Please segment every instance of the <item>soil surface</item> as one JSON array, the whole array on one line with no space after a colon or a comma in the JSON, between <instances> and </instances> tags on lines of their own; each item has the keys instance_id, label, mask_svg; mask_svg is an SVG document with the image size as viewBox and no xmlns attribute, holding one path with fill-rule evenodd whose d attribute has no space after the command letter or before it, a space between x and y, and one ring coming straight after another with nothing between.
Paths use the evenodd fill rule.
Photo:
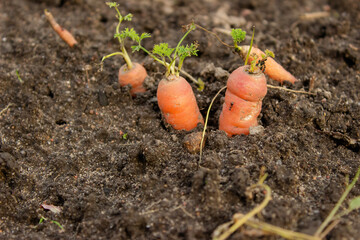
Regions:
<instances>
[{"instance_id":1,"label":"soil surface","mask_svg":"<svg viewBox=\"0 0 360 240\"><path fill-rule=\"evenodd\" d=\"M118 44L113 37L117 23L114 10L97 0L1 0L0 5L0 169L0 239L209 239L217 226L229 221L235 213L248 213L264 199L264 192L260 189L248 195L246 189L257 182L263 172L269 173L265 183L272 188L272 200L256 219L293 231L313 234L337 202L360 165L359 145L360 133L360 0L307 0L303 1L257 0L249 1L221 0L178 0L120 1L121 13L133 13L133 22L124 24L140 32L149 32L153 37L143 40L145 48L151 49L154 43L167 42L174 47L182 35L181 26L193 21L218 33L225 42L231 44L230 36L226 34L232 28L242 28L251 34L252 26L256 25L255 44L262 49L270 49L275 52L277 61L300 80L293 85L286 83L282 86L296 90L311 91L314 95L297 93L269 88L259 118L260 128L254 134L229 137L218 129L218 119L223 101L224 92L214 103L210 116L205 149L199 168L199 154L190 153L183 142L190 133L202 131L201 125L191 132L175 131L164 123L157 104L156 87L164 73L164 68L151 60L144 52L133 53L133 60L144 64L149 74L146 84L148 91L131 98L128 87L120 87L117 81L118 68L125 62L119 57L106 59L101 72L99 64L103 56L118 50ZM232 50L220 44L215 37L196 29L187 38L186 43L199 41L199 56L185 59L184 70L205 82L205 89L199 92L195 84L191 83L203 117L213 97L220 88L225 86L228 74L245 63ZM358 239L360 232L360 213L357 209L343 218L325 239ZM79 43L71 49L51 28L44 15L44 9L48 9L62 26L73 33ZM228 239L277 239L281 238L246 226ZM42 207L44 203L59 207L61 212L55 213ZM350 193L348 199L360 195L359 183ZM321 16L303 14L323 11ZM279 86L277 82L269 79L268 84Z\"/></svg>"}]
</instances>

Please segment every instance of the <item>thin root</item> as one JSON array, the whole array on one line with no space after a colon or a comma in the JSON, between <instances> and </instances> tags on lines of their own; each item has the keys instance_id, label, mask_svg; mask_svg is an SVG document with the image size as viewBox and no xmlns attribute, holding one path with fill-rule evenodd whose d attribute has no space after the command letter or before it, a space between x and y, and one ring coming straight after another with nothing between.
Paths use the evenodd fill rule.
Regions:
<instances>
[{"instance_id":1,"label":"thin root","mask_svg":"<svg viewBox=\"0 0 360 240\"><path fill-rule=\"evenodd\" d=\"M277 89L281 90L295 93L299 93L311 95L316 95L315 93L307 92L308 91L295 90L289 89L282 87L270 85L268 83L267 87L270 88Z\"/></svg>"},{"instance_id":2,"label":"thin root","mask_svg":"<svg viewBox=\"0 0 360 240\"><path fill-rule=\"evenodd\" d=\"M9 107L13 105L14 104L10 103L2 110L1 109L0 116L9 108Z\"/></svg>"}]
</instances>

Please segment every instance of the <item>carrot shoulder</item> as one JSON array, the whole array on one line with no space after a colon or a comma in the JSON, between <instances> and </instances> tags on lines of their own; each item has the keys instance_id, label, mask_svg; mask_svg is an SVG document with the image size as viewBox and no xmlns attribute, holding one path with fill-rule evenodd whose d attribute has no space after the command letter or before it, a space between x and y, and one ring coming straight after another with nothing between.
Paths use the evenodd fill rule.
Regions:
<instances>
[{"instance_id":1,"label":"carrot shoulder","mask_svg":"<svg viewBox=\"0 0 360 240\"><path fill-rule=\"evenodd\" d=\"M278 63L272 58L268 57L265 63L265 74L267 75L274 80L281 82L286 81L293 83L297 81L297 80L292 74L287 71ZM250 62L254 60L252 54L254 54L257 56L259 60L262 59L262 55L265 55L265 53L259 49L254 47L252 47L251 52L249 58ZM249 49L249 46L242 46L241 49L241 55L245 58L246 55Z\"/></svg>"},{"instance_id":2,"label":"carrot shoulder","mask_svg":"<svg viewBox=\"0 0 360 240\"><path fill-rule=\"evenodd\" d=\"M196 127L198 123L204 123L203 117L200 112L192 89L190 85L184 78L172 75L167 79L161 80L158 86L157 93L158 104L161 111L164 117L166 122L170 124L174 129L179 130L185 130L189 131Z\"/></svg>"},{"instance_id":3,"label":"carrot shoulder","mask_svg":"<svg viewBox=\"0 0 360 240\"><path fill-rule=\"evenodd\" d=\"M146 90L143 85L144 80L147 76L147 72L145 68L140 64L135 62L133 62L132 67L131 69L127 69L129 65L125 64L119 69L119 84L122 86L131 85L131 88L130 93L134 96L136 93L145 92Z\"/></svg>"}]
</instances>

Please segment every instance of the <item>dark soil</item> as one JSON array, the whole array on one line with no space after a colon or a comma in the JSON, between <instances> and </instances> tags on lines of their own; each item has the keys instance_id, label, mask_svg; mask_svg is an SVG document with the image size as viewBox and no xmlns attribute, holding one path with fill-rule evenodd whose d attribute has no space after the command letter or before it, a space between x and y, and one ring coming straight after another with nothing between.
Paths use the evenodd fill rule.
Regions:
<instances>
[{"instance_id":1,"label":"dark soil","mask_svg":"<svg viewBox=\"0 0 360 240\"><path fill-rule=\"evenodd\" d=\"M103 56L118 50L118 43L113 39L116 23L114 10L107 7L103 1L89 0L1 0L0 5L0 168L0 239L209 239L216 227L231 220L235 213L247 213L262 201L264 195L258 191L251 200L245 193L246 188L257 182L264 166L269 175L265 182L272 188L272 200L259 217L264 221L290 230L313 234L343 193L348 179L352 179L360 163L359 149L360 129L360 0L321 0L289 1L181 0L121 1L121 13L134 13L132 25L138 32L150 32L153 37L142 41L149 50L154 43L167 42L173 47L182 35L181 26L194 20L207 28L228 30L238 26L250 33L252 25L256 26L255 43L262 49L270 49L275 52L277 61L300 80L294 85L285 83L286 87L298 90L313 91L316 95L300 94L269 88L258 123L265 129L256 134L229 138L216 128L223 99L216 100L211 112L206 143L201 168L197 167L199 155L188 152L182 142L189 133L171 129L163 123L156 99L156 87L165 70L141 52L134 54L133 59L144 63L150 75L147 84L148 92L131 99L128 87L121 88L117 82L117 71L124 61L119 57L106 59L102 73L99 64ZM201 92L192 84L201 112L205 116L209 103L218 90L226 84L226 75L244 63L238 56L203 31L197 30L188 35L188 42L196 40L200 43L199 56L185 60L184 69L196 78L201 77L205 83L205 89ZM360 211L356 210L343 218L337 226L328 234L327 239L357 239L360 234ZM79 43L75 48L68 47L51 28L43 13L45 8L52 12L59 23L72 32ZM279 239L261 232L254 232L248 227L234 234L231 239ZM312 19L301 19L302 14L329 10L330 16ZM61 212L57 214L40 207L44 203L60 206ZM359 183L350 193L349 198L360 195ZM218 33L226 42L231 43L229 35ZM56 221L63 226L63 231L50 220ZM17 69L23 83L16 76ZM280 85L270 79L269 84ZM200 126L192 132L203 130Z\"/></svg>"}]
</instances>

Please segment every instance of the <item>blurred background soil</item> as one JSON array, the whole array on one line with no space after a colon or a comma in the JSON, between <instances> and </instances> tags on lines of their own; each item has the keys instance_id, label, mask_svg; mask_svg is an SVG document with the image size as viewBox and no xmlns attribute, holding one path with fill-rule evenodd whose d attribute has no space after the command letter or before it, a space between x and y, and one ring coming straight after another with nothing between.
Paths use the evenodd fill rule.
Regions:
<instances>
[{"instance_id":1,"label":"blurred background soil","mask_svg":"<svg viewBox=\"0 0 360 240\"><path fill-rule=\"evenodd\" d=\"M228 32L233 28L241 28L249 33L245 43L249 45L252 26L256 26L255 43L258 47L274 51L278 62L300 80L293 85L285 83L285 87L297 90L312 91L313 95L288 92L269 88L259 119L260 131L253 135L228 138L225 133L217 129L224 93L215 102L210 115L207 138L201 167L198 168L199 155L188 152L184 145L184 139L189 133L171 129L163 123L156 99L156 86L163 76L164 68L151 60L142 52L134 53L133 59L144 64L148 71L147 92L131 99L128 87L121 88L117 82L117 71L124 62L121 58L114 57L105 61L102 72L99 64L103 56L118 50L118 44L113 37L117 23L114 10L107 7L104 1L88 0L1 0L0 8L0 239L209 239L216 227L231 220L234 213L247 213L261 202L264 197L263 192L256 192L251 199L245 192L247 188L258 181L262 168L269 174L265 182L272 188L272 200L258 217L264 221L290 230L313 234L337 202L346 187L347 179L351 180L360 164L359 150L360 129L360 27L360 2L356 0L335 1L317 0L294 1L266 0L241 1L229 0L179 0L119 1L121 13L133 13L133 22L124 24L140 32L150 32L152 37L143 41L145 47L151 49L154 43L167 42L173 47L182 35L181 27L193 21L218 33L225 42L232 44ZM212 37L199 29L189 34L186 42L199 42L199 56L185 60L184 70L205 82L205 89L201 91L191 82L203 116L215 93L226 84L228 74L244 63L239 57ZM328 234L327 239L357 239L360 234L359 209L342 218L337 226ZM68 47L51 28L44 15L44 9L51 11L58 23L73 33L79 44L74 48ZM279 239L275 236L246 227L234 234L230 239ZM59 207L62 211L56 214L40 206L45 203ZM349 198L360 195L359 183L350 193ZM268 84L280 86L269 78ZM321 11L323 16L310 15ZM52 221L61 223L62 229ZM200 126L192 132L203 130Z\"/></svg>"}]
</instances>

